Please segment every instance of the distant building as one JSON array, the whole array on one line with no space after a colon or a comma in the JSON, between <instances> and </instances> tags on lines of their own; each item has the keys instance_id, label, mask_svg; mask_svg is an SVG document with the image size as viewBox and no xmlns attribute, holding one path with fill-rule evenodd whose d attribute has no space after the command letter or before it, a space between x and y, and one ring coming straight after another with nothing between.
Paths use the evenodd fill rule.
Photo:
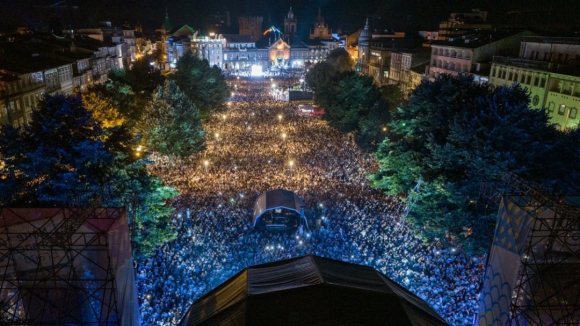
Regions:
<instances>
[{"instance_id":1,"label":"distant building","mask_svg":"<svg viewBox=\"0 0 580 326\"><path fill-rule=\"evenodd\" d=\"M312 39L318 38L321 39L332 39L331 31L329 29L328 25L325 23L324 18L321 13L321 11L319 8L318 14L315 20L314 24L314 28L311 32L309 38Z\"/></svg>"},{"instance_id":2,"label":"distant building","mask_svg":"<svg viewBox=\"0 0 580 326\"><path fill-rule=\"evenodd\" d=\"M239 35L247 35L252 36L253 41L255 42L259 41L262 37L263 29L262 25L263 21L263 17L259 16L251 17L253 16L242 16L238 18L239 26Z\"/></svg>"},{"instance_id":3,"label":"distant building","mask_svg":"<svg viewBox=\"0 0 580 326\"><path fill-rule=\"evenodd\" d=\"M130 61L130 54L129 47L126 43L114 44L110 42L101 42L85 35L71 34L64 37L50 35L23 35L15 37L8 42L1 42L0 47L3 51L0 57L0 123L9 123L15 126L20 126L30 122L30 114L44 93L53 94L57 93L70 94L76 89L83 89L93 83L103 82L107 80L107 73L114 68L125 68Z\"/></svg>"},{"instance_id":4,"label":"distant building","mask_svg":"<svg viewBox=\"0 0 580 326\"><path fill-rule=\"evenodd\" d=\"M491 30L491 24L487 24L487 12L474 9L470 12L466 13L451 13L449 19L440 23L439 27L438 40L445 41L450 38L465 34L465 33L476 30Z\"/></svg>"},{"instance_id":5,"label":"distant building","mask_svg":"<svg viewBox=\"0 0 580 326\"><path fill-rule=\"evenodd\" d=\"M430 63L431 50L428 48L419 46L417 47L406 50L393 51L391 54L391 59L387 83L390 84L400 84L402 92L406 93L415 88L421 81L422 77L416 75L422 71L422 75L425 75L426 66ZM418 73L413 73L413 68L417 68L422 67L414 71Z\"/></svg>"},{"instance_id":6,"label":"distant building","mask_svg":"<svg viewBox=\"0 0 580 326\"><path fill-rule=\"evenodd\" d=\"M367 75L372 76L377 84L382 84L388 82L389 78L390 65L391 61L391 53L394 51L405 50L419 45L416 41L404 39L406 33L388 30L376 31L372 31L367 18L364 28L358 36L358 42L357 71Z\"/></svg>"},{"instance_id":7,"label":"distant building","mask_svg":"<svg viewBox=\"0 0 580 326\"><path fill-rule=\"evenodd\" d=\"M288 40L292 39L296 36L297 30L297 19L294 14L291 6L290 9L287 15L284 20L284 36L286 40Z\"/></svg>"},{"instance_id":8,"label":"distant building","mask_svg":"<svg viewBox=\"0 0 580 326\"><path fill-rule=\"evenodd\" d=\"M439 39L439 31L419 31L419 36L421 36L424 40L429 41L435 41Z\"/></svg>"},{"instance_id":9,"label":"distant building","mask_svg":"<svg viewBox=\"0 0 580 326\"><path fill-rule=\"evenodd\" d=\"M490 63L494 55L505 55L518 53L519 44L523 37L533 35L533 33L527 31L521 32L500 32L482 31L475 33L470 33L460 36L450 38L446 41L439 41L431 43L431 63L429 71L431 77L440 74L449 74L453 75L464 74L470 74L474 76L476 81L488 82Z\"/></svg>"},{"instance_id":10,"label":"distant building","mask_svg":"<svg viewBox=\"0 0 580 326\"><path fill-rule=\"evenodd\" d=\"M532 108L538 109L547 108L552 123L556 124L562 129L575 129L579 127L580 117L578 113L580 106L580 42L578 38L562 37L529 36L522 39L518 57L494 56L491 68L490 83L497 86L502 85L510 85L517 83L526 88L530 95L530 104Z\"/></svg>"}]
</instances>

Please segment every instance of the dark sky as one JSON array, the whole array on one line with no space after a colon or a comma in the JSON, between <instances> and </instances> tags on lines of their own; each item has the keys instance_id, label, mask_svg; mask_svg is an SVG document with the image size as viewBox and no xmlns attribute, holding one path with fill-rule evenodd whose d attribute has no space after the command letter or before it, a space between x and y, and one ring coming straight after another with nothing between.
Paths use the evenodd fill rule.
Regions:
<instances>
[{"instance_id":1,"label":"dark sky","mask_svg":"<svg viewBox=\"0 0 580 326\"><path fill-rule=\"evenodd\" d=\"M515 15L508 15L508 11L520 11L519 24L532 23L559 22L574 25L580 25L580 0L390 0L166 0L7 0L0 0L0 20L9 24L17 20L32 22L38 20L29 14L34 5L45 4L52 4L60 2L78 6L80 11L88 18L81 20L88 23L103 20L110 20L117 24L127 21L132 24L139 20L148 30L160 26L163 21L166 6L170 17L176 27L186 24L196 27L202 26L201 20L208 15L226 8L230 11L232 23L237 27L237 17L242 14L263 16L265 24L270 16L274 24L280 26L287 11L292 6L302 28L308 30L319 8L330 25L335 31L339 27L345 30L355 29L364 25L365 16L375 17L377 25L399 29L409 26L413 26L424 29L436 29L438 23L448 17L450 12L466 12L473 8L489 11L488 22L503 24L515 21Z\"/></svg>"}]
</instances>

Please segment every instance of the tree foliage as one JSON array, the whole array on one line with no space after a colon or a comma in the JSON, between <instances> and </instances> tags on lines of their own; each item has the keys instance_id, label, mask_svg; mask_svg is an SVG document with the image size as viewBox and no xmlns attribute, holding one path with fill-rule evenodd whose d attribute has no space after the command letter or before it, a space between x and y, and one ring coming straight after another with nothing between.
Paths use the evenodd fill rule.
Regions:
<instances>
[{"instance_id":1,"label":"tree foliage","mask_svg":"<svg viewBox=\"0 0 580 326\"><path fill-rule=\"evenodd\" d=\"M151 103L145 108L142 123L142 130L147 148L152 151L157 152L163 155L188 156L198 152L205 148L204 130L202 128L199 112L195 106L183 92L179 88L174 81L166 81L165 85L158 87L153 96Z\"/></svg>"},{"instance_id":2,"label":"tree foliage","mask_svg":"<svg viewBox=\"0 0 580 326\"><path fill-rule=\"evenodd\" d=\"M220 68L216 66L210 67L209 63L205 60L201 60L190 52L186 52L177 62L176 67L176 71L171 77L179 87L182 90L201 112L204 116L211 112L218 111L225 109L225 99L230 91Z\"/></svg>"},{"instance_id":3,"label":"tree foliage","mask_svg":"<svg viewBox=\"0 0 580 326\"><path fill-rule=\"evenodd\" d=\"M165 78L158 69L154 68L144 57L142 59L134 61L129 69L111 69L108 74L109 80L112 82L130 86L133 93L149 96L158 86L163 84Z\"/></svg>"},{"instance_id":4,"label":"tree foliage","mask_svg":"<svg viewBox=\"0 0 580 326\"><path fill-rule=\"evenodd\" d=\"M127 119L118 109L111 100L108 99L104 93L98 91L97 88L93 88L81 95L82 97L83 106L92 112L93 119L103 128L109 128L118 127L126 123Z\"/></svg>"},{"instance_id":5,"label":"tree foliage","mask_svg":"<svg viewBox=\"0 0 580 326\"><path fill-rule=\"evenodd\" d=\"M345 133L353 132L357 143L364 149L373 151L385 136L385 128L391 117L391 112L403 101L404 97L398 85L388 85L379 87L375 85L372 77L357 74L351 70L352 65L350 55L342 48L341 51L333 51L327 60L319 63L309 70L306 76L306 82L313 91L315 103L321 106L325 111L323 118L328 121L330 125Z\"/></svg>"},{"instance_id":6,"label":"tree foliage","mask_svg":"<svg viewBox=\"0 0 580 326\"><path fill-rule=\"evenodd\" d=\"M493 220L481 214L481 209L476 208L480 183L494 181L504 172L513 172L528 180L544 183L561 179L564 174L550 173L558 160L546 159L565 143L570 144L575 136L567 135L568 139L551 125L546 111L529 109L529 96L520 86L494 88L490 85L477 83L467 76L455 77L444 75L431 82L426 81L413 91L408 103L399 108L393 121L389 123L387 137L380 146L377 154L380 164L380 170L372 176L375 186L391 194L404 194L416 196L417 200L409 219L427 235L442 236L446 231L456 234L469 235L473 239L486 243ZM570 157L561 169L578 170L572 167ZM413 193L412 189L421 180L419 193Z\"/></svg>"},{"instance_id":7,"label":"tree foliage","mask_svg":"<svg viewBox=\"0 0 580 326\"><path fill-rule=\"evenodd\" d=\"M4 168L0 170L0 205L12 207L68 207L72 205L88 205L98 196L105 194L106 199L105 206L128 206L133 230L138 241L134 243L136 258L140 258L150 253L164 242L174 238L172 227L168 222L172 208L165 203L178 195L173 188L164 187L158 178L151 176L147 170L147 162L135 157L133 150L134 137L124 125L108 128L104 128L93 119L92 112L83 106L80 96L45 96L32 114L30 123L21 128L5 125L0 126L0 155L4 161ZM143 205L133 205L138 201Z\"/></svg>"},{"instance_id":8,"label":"tree foliage","mask_svg":"<svg viewBox=\"0 0 580 326\"><path fill-rule=\"evenodd\" d=\"M343 48L338 48L331 51L327 57L326 62L330 64L336 71L341 72L351 71L355 63L353 59L349 53Z\"/></svg>"}]
</instances>

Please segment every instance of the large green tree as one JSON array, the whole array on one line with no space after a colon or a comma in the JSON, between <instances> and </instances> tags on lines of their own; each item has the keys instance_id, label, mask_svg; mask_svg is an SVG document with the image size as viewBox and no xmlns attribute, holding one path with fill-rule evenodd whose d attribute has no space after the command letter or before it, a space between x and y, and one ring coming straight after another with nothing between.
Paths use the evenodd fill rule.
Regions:
<instances>
[{"instance_id":1,"label":"large green tree","mask_svg":"<svg viewBox=\"0 0 580 326\"><path fill-rule=\"evenodd\" d=\"M176 63L176 71L171 77L179 87L189 98L201 112L204 116L212 112L219 111L225 109L225 99L229 93L229 89L222 73L221 69L216 66L210 67L209 63L205 60L201 60L190 52L186 52Z\"/></svg>"},{"instance_id":2,"label":"large green tree","mask_svg":"<svg viewBox=\"0 0 580 326\"><path fill-rule=\"evenodd\" d=\"M407 194L417 199L409 217L410 221L423 230L426 235L441 236L447 231L456 234L471 235L470 239L480 240L479 245L486 243L493 220L480 214L481 210L475 207L481 183L496 181L503 172L513 172L526 179L542 183L551 182L560 176L547 176L546 171L551 169L557 159L547 159L563 134L550 125L547 112L529 109L529 98L525 90L518 86L495 88L487 84L476 83L468 76L457 77L442 75L433 82L424 82L412 92L408 103L399 108L394 119L388 126L387 137L380 146L377 154L380 164L380 170L372 176L375 186L391 194ZM420 182L417 194L412 190Z\"/></svg>"},{"instance_id":3,"label":"large green tree","mask_svg":"<svg viewBox=\"0 0 580 326\"><path fill-rule=\"evenodd\" d=\"M196 107L189 99L179 88L174 81L167 80L164 86L160 86L155 92L149 105L145 108L141 124L141 129L147 148L152 151L165 155L182 157L191 155L205 149L205 133L201 125L200 114Z\"/></svg>"},{"instance_id":4,"label":"large green tree","mask_svg":"<svg viewBox=\"0 0 580 326\"><path fill-rule=\"evenodd\" d=\"M133 92L142 96L149 96L158 86L163 84L165 78L158 69L151 65L147 58L142 58L142 59L134 61L129 69L125 68L121 69L111 69L108 74L109 80L112 82L130 86Z\"/></svg>"},{"instance_id":5,"label":"large green tree","mask_svg":"<svg viewBox=\"0 0 580 326\"><path fill-rule=\"evenodd\" d=\"M387 85L379 87L375 84L372 77L361 75L352 71L352 60L349 54L342 48L331 52L327 60L319 63L310 69L305 78L307 84L314 91L314 102L324 108L325 112L323 118L328 121L330 125L345 133L353 132L357 143L365 150L374 151L385 136L388 122L390 121L392 111L405 99L398 85Z\"/></svg>"},{"instance_id":6,"label":"large green tree","mask_svg":"<svg viewBox=\"0 0 580 326\"><path fill-rule=\"evenodd\" d=\"M67 207L73 205L88 205L99 196L104 195L103 206L128 206L134 238L134 248L137 259L149 254L164 242L174 238L175 234L169 221L172 209L166 203L177 195L175 189L164 187L157 177L151 176L147 170L147 162L134 156L133 136L123 125L105 129L93 119L92 112L83 106L80 96L55 95L45 97L32 113L30 123L21 128L5 125L0 125L0 155L4 162L4 168L0 170L0 205L18 207Z\"/></svg>"}]
</instances>

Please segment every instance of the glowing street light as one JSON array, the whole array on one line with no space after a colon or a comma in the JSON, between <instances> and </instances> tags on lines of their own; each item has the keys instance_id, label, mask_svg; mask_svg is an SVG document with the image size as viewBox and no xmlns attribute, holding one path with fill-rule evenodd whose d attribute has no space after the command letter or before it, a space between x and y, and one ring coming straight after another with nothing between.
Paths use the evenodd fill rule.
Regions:
<instances>
[{"instance_id":1,"label":"glowing street light","mask_svg":"<svg viewBox=\"0 0 580 326\"><path fill-rule=\"evenodd\" d=\"M282 133L283 142L284 140L285 142L287 135L286 133Z\"/></svg>"},{"instance_id":2,"label":"glowing street light","mask_svg":"<svg viewBox=\"0 0 580 326\"><path fill-rule=\"evenodd\" d=\"M231 92L231 95L232 97L235 96L235 92Z\"/></svg>"},{"instance_id":3,"label":"glowing street light","mask_svg":"<svg viewBox=\"0 0 580 326\"><path fill-rule=\"evenodd\" d=\"M215 133L216 142L217 141L219 140L219 133Z\"/></svg>"},{"instance_id":4,"label":"glowing street light","mask_svg":"<svg viewBox=\"0 0 580 326\"><path fill-rule=\"evenodd\" d=\"M274 83L272 83L271 87L274 88L276 88L276 84Z\"/></svg>"},{"instance_id":5,"label":"glowing street light","mask_svg":"<svg viewBox=\"0 0 580 326\"><path fill-rule=\"evenodd\" d=\"M205 170L207 173L208 169L209 162L208 160L204 160L203 164L204 164Z\"/></svg>"},{"instance_id":6,"label":"glowing street light","mask_svg":"<svg viewBox=\"0 0 580 326\"><path fill-rule=\"evenodd\" d=\"M289 163L290 171L292 171L294 165L294 161L290 160Z\"/></svg>"}]
</instances>

